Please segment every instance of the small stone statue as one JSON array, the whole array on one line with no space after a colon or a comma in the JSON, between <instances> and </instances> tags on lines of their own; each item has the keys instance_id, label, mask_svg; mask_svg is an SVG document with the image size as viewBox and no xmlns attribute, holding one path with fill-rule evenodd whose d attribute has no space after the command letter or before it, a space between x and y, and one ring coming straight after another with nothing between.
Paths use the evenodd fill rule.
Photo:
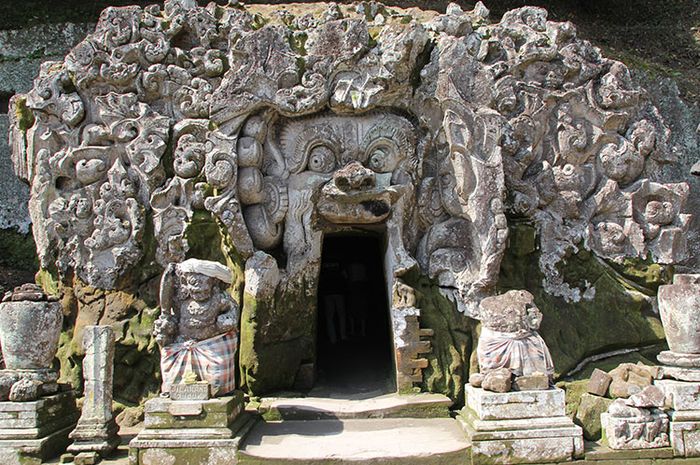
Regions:
<instances>
[{"instance_id":1,"label":"small stone statue","mask_svg":"<svg viewBox=\"0 0 700 465\"><path fill-rule=\"evenodd\" d=\"M489 381L489 373L492 372L500 377L507 368L516 378L516 389L519 377L521 386L533 385L524 378L532 377L544 380L536 389L547 389L554 368L550 353L544 341L537 332L542 320L542 314L536 306L532 294L524 290L512 290L503 294L483 299L479 307L479 314L482 324L477 351L479 365L482 376L475 377L486 390ZM497 383L504 388L499 391L510 390L510 382Z\"/></svg>"},{"instance_id":2,"label":"small stone statue","mask_svg":"<svg viewBox=\"0 0 700 465\"><path fill-rule=\"evenodd\" d=\"M173 384L183 382L186 375L193 373L200 379L211 384L213 395L227 394L235 388L235 356L239 316L239 306L224 289L232 282L230 270L220 263L196 259L189 259L181 263L169 265L162 277L160 292L161 314L155 325L154 334L161 349L162 392L167 394Z\"/></svg>"}]
</instances>

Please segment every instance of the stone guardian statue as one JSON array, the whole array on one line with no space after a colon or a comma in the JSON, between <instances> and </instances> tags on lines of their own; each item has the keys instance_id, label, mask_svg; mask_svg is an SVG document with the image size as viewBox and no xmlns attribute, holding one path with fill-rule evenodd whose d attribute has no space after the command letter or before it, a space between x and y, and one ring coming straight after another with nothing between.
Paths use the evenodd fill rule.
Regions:
<instances>
[{"instance_id":1,"label":"stone guardian statue","mask_svg":"<svg viewBox=\"0 0 700 465\"><path fill-rule=\"evenodd\" d=\"M161 314L155 324L154 335L161 349L162 393L169 393L172 385L181 383L195 375L198 379L209 382L213 396L228 395L235 387L235 360L238 338L239 306L225 290L232 282L231 272L227 267L217 262L189 258L181 263L168 265L161 280L160 294Z\"/></svg>"}]
</instances>

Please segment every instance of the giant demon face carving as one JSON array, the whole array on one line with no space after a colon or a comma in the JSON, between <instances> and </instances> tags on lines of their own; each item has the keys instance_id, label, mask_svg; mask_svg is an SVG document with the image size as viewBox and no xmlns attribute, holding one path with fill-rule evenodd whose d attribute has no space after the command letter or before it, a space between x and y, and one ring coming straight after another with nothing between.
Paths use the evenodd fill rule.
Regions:
<instances>
[{"instance_id":1,"label":"giant demon face carving","mask_svg":"<svg viewBox=\"0 0 700 465\"><path fill-rule=\"evenodd\" d=\"M247 174L245 167L241 169L239 183L239 198L243 199L246 223L256 246L265 249L278 245L283 233L282 216L273 208L265 207L265 200L256 204L255 191L277 186L275 195L261 194L262 199L278 199L284 189L286 215L284 215L286 232L285 248L293 248L309 242L311 223L331 228L335 225L364 225L381 223L390 216L393 205L416 179L417 160L415 129L405 117L388 113L372 113L359 117L327 115L296 119L281 119L269 128L263 151L264 155L259 168ZM259 189L251 187L259 184Z\"/></svg>"}]
</instances>

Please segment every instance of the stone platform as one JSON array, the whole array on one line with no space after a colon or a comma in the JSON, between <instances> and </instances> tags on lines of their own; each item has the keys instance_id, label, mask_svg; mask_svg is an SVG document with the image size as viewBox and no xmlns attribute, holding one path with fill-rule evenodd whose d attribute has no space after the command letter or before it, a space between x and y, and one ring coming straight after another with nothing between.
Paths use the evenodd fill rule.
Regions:
<instances>
[{"instance_id":1,"label":"stone platform","mask_svg":"<svg viewBox=\"0 0 700 465\"><path fill-rule=\"evenodd\" d=\"M449 411L452 401L444 395L427 393L409 394L401 394L393 393L365 399L349 397L338 398L322 397L282 398L269 398L263 399L258 410L262 413L264 419L271 421L278 420L358 419L411 417L416 418L424 418L449 417Z\"/></svg>"},{"instance_id":2,"label":"stone platform","mask_svg":"<svg viewBox=\"0 0 700 465\"><path fill-rule=\"evenodd\" d=\"M583 440L581 427L575 425L570 418L565 415L565 400L564 391L557 388L540 391L524 391L501 393L490 392L466 385L467 404L458 417L462 424L472 445L471 458L473 464L501 464L508 465L524 463L552 463L570 461L583 456Z\"/></svg>"},{"instance_id":3,"label":"stone platform","mask_svg":"<svg viewBox=\"0 0 700 465\"><path fill-rule=\"evenodd\" d=\"M79 416L76 406L74 392L67 391L41 398L35 401L21 402L0 402L0 462L4 465L39 463L49 458L60 454L70 444L69 434L75 426Z\"/></svg>"},{"instance_id":4,"label":"stone platform","mask_svg":"<svg viewBox=\"0 0 700 465\"><path fill-rule=\"evenodd\" d=\"M144 429L130 442L130 465L196 464L201 465L230 465L236 463L236 455L242 439L253 424L253 419L243 412L243 393L237 392L231 396L205 400L172 400L168 398L159 398L148 401L145 407Z\"/></svg>"},{"instance_id":5,"label":"stone platform","mask_svg":"<svg viewBox=\"0 0 700 465\"><path fill-rule=\"evenodd\" d=\"M396 418L392 419L371 419L261 422L253 428L239 454L239 464L260 465L306 464L310 465L333 464L352 464L453 465L469 465L469 445L457 421L447 418Z\"/></svg>"}]
</instances>

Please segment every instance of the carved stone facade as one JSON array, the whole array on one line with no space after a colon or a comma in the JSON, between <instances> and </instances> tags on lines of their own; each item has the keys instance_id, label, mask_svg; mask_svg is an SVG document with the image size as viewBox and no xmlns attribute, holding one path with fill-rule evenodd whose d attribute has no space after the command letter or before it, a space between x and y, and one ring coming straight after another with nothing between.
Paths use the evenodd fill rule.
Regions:
<instances>
[{"instance_id":1,"label":"carved stone facade","mask_svg":"<svg viewBox=\"0 0 700 465\"><path fill-rule=\"evenodd\" d=\"M193 2L172 0L162 6L107 8L94 31L61 62L45 64L32 92L14 99L12 136L16 173L31 185L30 208L42 267L102 289L122 289L133 272L153 259L162 268L193 256L188 230L197 214L212 215L233 253L240 260L267 259L242 266L261 281L243 285L256 291L258 308L291 306L289 295L302 296L314 311L323 235L356 230L379 232L386 237L385 271L388 289L394 289L408 273L416 271L434 280L460 313L478 317L478 302L493 291L508 238L506 212L531 219L540 233L546 290L571 302L590 297L595 289L575 287L565 282L557 267L565 255L582 247L610 261L633 255L667 264L682 259L689 218L684 209L688 185L651 182L648 174L674 158L666 142L668 131L656 111L631 84L625 65L602 57L600 51L578 37L572 24L547 21L546 10L530 7L510 11L496 24L487 24L488 11L480 4L468 13L453 5L426 24L402 15L369 17L330 5L322 15L264 20L237 5L197 7ZM397 377L417 382L424 363L417 357L430 346L420 339L420 311L406 313L413 306L391 302L395 345L406 322L411 325L410 363L399 363Z\"/></svg>"}]
</instances>

